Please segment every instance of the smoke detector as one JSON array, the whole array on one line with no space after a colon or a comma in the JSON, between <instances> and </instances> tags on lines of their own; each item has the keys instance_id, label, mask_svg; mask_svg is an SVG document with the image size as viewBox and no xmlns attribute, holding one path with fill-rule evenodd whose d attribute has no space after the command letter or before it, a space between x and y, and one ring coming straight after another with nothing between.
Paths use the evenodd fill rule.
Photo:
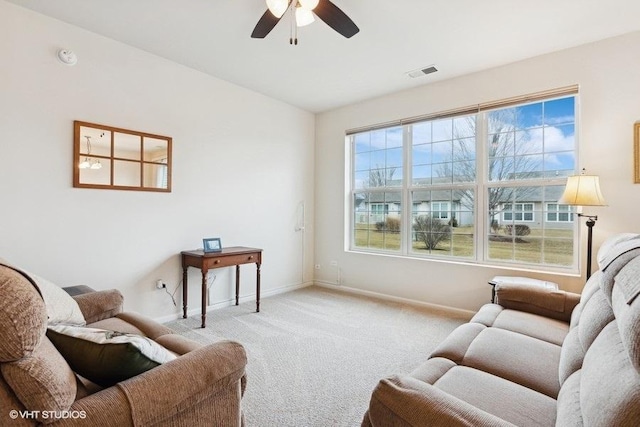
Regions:
<instances>
[{"instance_id":1,"label":"smoke detector","mask_svg":"<svg viewBox=\"0 0 640 427\"><path fill-rule=\"evenodd\" d=\"M66 49L60 49L57 53L57 57L59 61L66 65L71 66L75 65L76 64L78 59L76 55L73 51Z\"/></svg>"},{"instance_id":2,"label":"smoke detector","mask_svg":"<svg viewBox=\"0 0 640 427\"><path fill-rule=\"evenodd\" d=\"M405 74L412 78L415 78L434 73L438 71L434 65L428 65L430 66L422 67L421 68L405 73Z\"/></svg>"}]
</instances>

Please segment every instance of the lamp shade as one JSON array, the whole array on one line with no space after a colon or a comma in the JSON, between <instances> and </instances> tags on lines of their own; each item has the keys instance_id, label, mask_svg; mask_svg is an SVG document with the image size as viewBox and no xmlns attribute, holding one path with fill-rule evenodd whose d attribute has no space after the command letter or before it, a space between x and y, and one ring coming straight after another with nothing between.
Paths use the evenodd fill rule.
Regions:
<instances>
[{"instance_id":1,"label":"lamp shade","mask_svg":"<svg viewBox=\"0 0 640 427\"><path fill-rule=\"evenodd\" d=\"M557 203L578 206L605 206L606 203L600 189L598 176L590 175L578 175L568 177L564 192Z\"/></svg>"}]
</instances>

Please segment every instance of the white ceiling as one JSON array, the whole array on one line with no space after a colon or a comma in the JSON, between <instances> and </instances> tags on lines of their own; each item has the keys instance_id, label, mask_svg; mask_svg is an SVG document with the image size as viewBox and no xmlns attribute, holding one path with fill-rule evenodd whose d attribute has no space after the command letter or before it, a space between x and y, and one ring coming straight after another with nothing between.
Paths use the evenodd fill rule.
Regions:
<instances>
[{"instance_id":1,"label":"white ceiling","mask_svg":"<svg viewBox=\"0 0 640 427\"><path fill-rule=\"evenodd\" d=\"M634 31L640 30L640 0L397 0L393 1L333 0L361 29L352 39L345 39L321 21L299 29L299 46L289 46L289 21L281 21L266 39L251 39L250 35L256 23L266 9L265 0L7 0L14 3L174 61L312 112L319 112L404 89L493 67L538 55ZM413 79L406 76L406 72L433 64L439 69L438 73ZM76 51L81 62L83 52ZM75 46L63 46L73 51Z\"/></svg>"}]
</instances>

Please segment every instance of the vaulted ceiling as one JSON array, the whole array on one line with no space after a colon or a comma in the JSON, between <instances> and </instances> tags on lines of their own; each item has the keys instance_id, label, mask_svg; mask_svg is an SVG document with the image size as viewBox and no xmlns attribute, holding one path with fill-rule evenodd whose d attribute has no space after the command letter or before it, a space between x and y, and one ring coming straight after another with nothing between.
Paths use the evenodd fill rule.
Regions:
<instances>
[{"instance_id":1,"label":"vaulted ceiling","mask_svg":"<svg viewBox=\"0 0 640 427\"><path fill-rule=\"evenodd\" d=\"M360 27L360 32L350 39L343 38L320 20L298 30L299 45L289 45L290 22L287 14L265 39L250 39L253 28L266 9L265 0L6 0L16 4L152 53L312 112L320 112L389 93L614 36L640 30L640 0L545 0L529 1L507 0L367 0L332 0ZM405 73L432 65L439 69L436 73L411 79Z\"/></svg>"}]
</instances>

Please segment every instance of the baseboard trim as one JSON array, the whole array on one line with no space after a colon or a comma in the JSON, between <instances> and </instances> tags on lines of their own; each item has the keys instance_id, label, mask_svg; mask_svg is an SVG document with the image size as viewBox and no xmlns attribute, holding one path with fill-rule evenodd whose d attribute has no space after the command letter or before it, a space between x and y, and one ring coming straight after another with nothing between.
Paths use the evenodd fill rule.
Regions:
<instances>
[{"instance_id":1,"label":"baseboard trim","mask_svg":"<svg viewBox=\"0 0 640 427\"><path fill-rule=\"evenodd\" d=\"M274 289L261 290L261 301L265 298L315 285L313 281L307 282L279 287ZM219 309L235 305L235 297L231 297L231 298L213 303L207 306L207 313ZM159 317L153 318L153 320L159 323L165 323L182 318L182 309L181 306L179 312ZM254 293L239 296L239 303L255 301L256 294ZM200 304L195 308L187 309L187 315L188 317L201 314Z\"/></svg>"},{"instance_id":2,"label":"baseboard trim","mask_svg":"<svg viewBox=\"0 0 640 427\"><path fill-rule=\"evenodd\" d=\"M475 312L458 308L425 302L406 298L398 297L386 294L349 287L336 285L335 283L320 281L315 281L314 284L318 286L330 289L347 293L361 295L374 298L396 302L448 312L454 315L464 317L470 319L475 313Z\"/></svg>"}]
</instances>

